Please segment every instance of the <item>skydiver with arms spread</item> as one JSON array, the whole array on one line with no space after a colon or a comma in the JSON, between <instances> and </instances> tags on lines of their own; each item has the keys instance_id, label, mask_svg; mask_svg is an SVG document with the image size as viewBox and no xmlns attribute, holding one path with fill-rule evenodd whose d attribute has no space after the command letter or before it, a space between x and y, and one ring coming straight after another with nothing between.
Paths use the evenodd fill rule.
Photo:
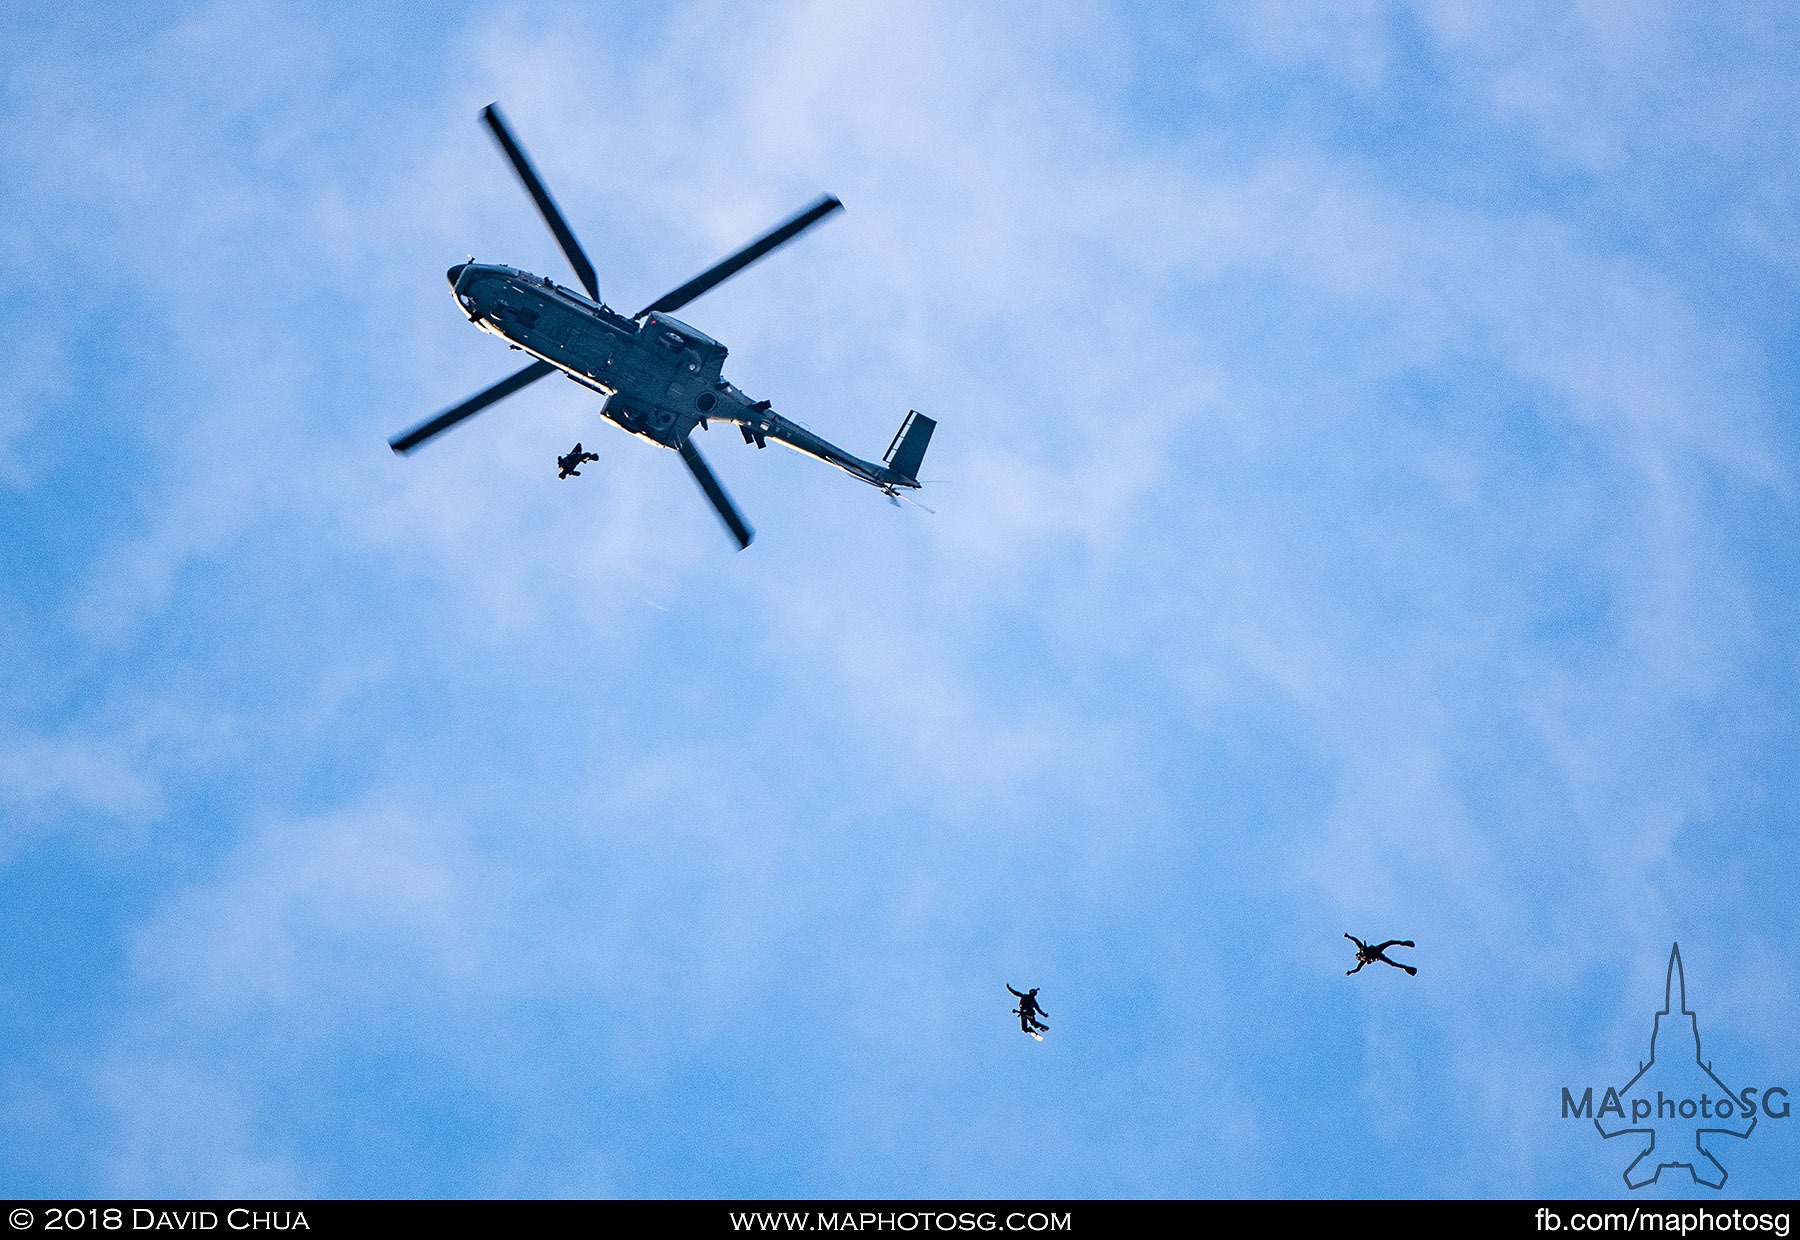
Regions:
<instances>
[{"instance_id":1,"label":"skydiver with arms spread","mask_svg":"<svg viewBox=\"0 0 1800 1240\"><path fill-rule=\"evenodd\" d=\"M1383 954L1386 948L1400 946L1411 948L1415 946L1411 940L1391 940L1372 946L1347 933L1343 935L1357 946L1356 956L1357 964L1352 970L1347 971L1347 976L1357 973L1366 965L1379 961L1403 970L1410 976L1416 975L1417 969L1412 966L1390 960Z\"/></svg>"}]
</instances>

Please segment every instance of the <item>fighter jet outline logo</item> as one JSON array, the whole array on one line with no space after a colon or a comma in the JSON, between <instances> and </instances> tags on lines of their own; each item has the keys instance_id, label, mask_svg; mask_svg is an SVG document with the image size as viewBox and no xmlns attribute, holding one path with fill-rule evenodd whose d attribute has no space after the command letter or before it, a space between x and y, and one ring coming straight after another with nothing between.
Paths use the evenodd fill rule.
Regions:
<instances>
[{"instance_id":1,"label":"fighter jet outline logo","mask_svg":"<svg viewBox=\"0 0 1800 1240\"><path fill-rule=\"evenodd\" d=\"M1697 1183L1716 1189L1722 1188L1729 1174L1707 1145L1707 1137L1718 1134L1747 1139L1758 1123L1755 1106L1729 1089L1703 1057L1696 1015L1687 1005L1684 974L1678 944L1673 944L1666 979L1664 1006L1655 1015L1649 1061L1640 1061L1638 1073L1621 1089L1609 1092L1593 1122L1606 1140L1633 1134L1649 1137L1649 1142L1624 1171L1626 1185L1634 1190L1657 1182L1664 1169L1685 1167ZM1673 1026L1677 1017L1684 1017L1693 1049L1693 1064L1680 1057L1679 1035L1670 1038L1665 1019ZM1620 1124L1609 1131L1602 1119L1616 1110Z\"/></svg>"}]
</instances>

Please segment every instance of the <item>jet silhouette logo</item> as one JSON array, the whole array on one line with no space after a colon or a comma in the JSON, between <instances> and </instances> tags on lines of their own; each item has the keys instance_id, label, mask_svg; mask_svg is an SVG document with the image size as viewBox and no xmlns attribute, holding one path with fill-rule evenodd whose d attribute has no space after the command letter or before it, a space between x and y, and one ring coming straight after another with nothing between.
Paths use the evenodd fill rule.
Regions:
<instances>
[{"instance_id":1,"label":"jet silhouette logo","mask_svg":"<svg viewBox=\"0 0 1800 1240\"><path fill-rule=\"evenodd\" d=\"M1715 1074L1711 1063L1703 1058L1696 1015L1688 1008L1678 943L1670 954L1663 1007L1655 1013L1649 1060L1640 1062L1637 1074L1622 1088L1607 1087L1596 1111L1591 1086L1578 1102L1568 1088L1563 1089L1563 1117L1591 1118L1604 1139L1637 1137L1643 1147L1623 1173L1627 1186L1635 1190L1657 1182L1665 1168L1686 1168L1697 1183L1720 1189L1729 1175L1708 1142L1723 1135L1746 1139L1757 1126L1760 1111L1771 1119L1787 1119L1790 1109L1785 1088L1745 1088L1735 1093Z\"/></svg>"}]
</instances>

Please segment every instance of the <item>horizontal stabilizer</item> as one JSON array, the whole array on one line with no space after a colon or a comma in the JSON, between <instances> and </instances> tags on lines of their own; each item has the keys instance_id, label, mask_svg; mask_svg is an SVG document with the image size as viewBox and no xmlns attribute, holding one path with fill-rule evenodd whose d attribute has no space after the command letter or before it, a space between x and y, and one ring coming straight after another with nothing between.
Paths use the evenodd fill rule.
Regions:
<instances>
[{"instance_id":1,"label":"horizontal stabilizer","mask_svg":"<svg viewBox=\"0 0 1800 1240\"><path fill-rule=\"evenodd\" d=\"M916 411L910 411L883 458L889 468L909 479L917 479L919 469L936 424L934 420Z\"/></svg>"}]
</instances>

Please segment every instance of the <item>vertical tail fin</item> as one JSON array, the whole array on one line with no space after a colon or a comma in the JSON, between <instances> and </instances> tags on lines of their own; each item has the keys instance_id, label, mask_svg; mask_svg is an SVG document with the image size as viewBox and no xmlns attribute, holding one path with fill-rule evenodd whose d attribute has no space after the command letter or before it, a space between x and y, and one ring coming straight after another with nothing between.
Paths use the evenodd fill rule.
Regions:
<instances>
[{"instance_id":1,"label":"vertical tail fin","mask_svg":"<svg viewBox=\"0 0 1800 1240\"><path fill-rule=\"evenodd\" d=\"M915 411L910 411L884 457L885 464L891 469L909 479L915 480L936 424L934 420Z\"/></svg>"}]
</instances>

